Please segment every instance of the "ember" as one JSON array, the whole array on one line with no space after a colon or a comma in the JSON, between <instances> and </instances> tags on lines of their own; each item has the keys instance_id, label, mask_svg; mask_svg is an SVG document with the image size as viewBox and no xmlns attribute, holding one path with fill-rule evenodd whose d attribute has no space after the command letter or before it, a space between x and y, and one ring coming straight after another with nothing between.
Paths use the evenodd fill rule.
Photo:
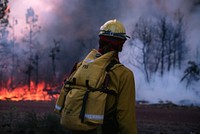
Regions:
<instances>
[{"instance_id":1,"label":"ember","mask_svg":"<svg viewBox=\"0 0 200 134\"><path fill-rule=\"evenodd\" d=\"M37 85L37 88L33 82L31 82L31 86L30 90L29 87L25 85L26 86L18 87L10 91L8 89L4 88L0 90L0 100L9 100L14 101L27 100L44 101L50 101L56 99L58 96L59 92L54 90L49 86L46 85L45 82L42 82Z\"/></svg>"}]
</instances>

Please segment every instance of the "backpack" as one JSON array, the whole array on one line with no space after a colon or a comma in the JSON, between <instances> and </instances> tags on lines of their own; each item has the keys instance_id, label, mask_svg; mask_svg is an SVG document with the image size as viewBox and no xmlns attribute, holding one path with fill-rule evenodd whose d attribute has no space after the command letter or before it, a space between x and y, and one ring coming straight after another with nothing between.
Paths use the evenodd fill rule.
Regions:
<instances>
[{"instance_id":1,"label":"backpack","mask_svg":"<svg viewBox=\"0 0 200 134\"><path fill-rule=\"evenodd\" d=\"M100 54L97 50L93 49L86 57L79 66L69 77L66 81L62 89L59 97L57 101L55 109L61 113L61 117L60 121L61 125L71 130L86 131L91 130L96 128L100 125L103 124L106 99L108 93L109 94L116 95L116 91L107 89L108 84L110 79L108 73L113 66L119 62L113 59L114 52L110 52L103 55Z\"/></svg>"}]
</instances>

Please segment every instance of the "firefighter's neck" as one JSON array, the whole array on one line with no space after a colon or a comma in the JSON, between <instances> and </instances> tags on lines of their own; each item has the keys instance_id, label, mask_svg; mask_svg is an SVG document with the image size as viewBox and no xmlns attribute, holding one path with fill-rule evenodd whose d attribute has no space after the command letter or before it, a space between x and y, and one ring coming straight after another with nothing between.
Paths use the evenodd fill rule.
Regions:
<instances>
[{"instance_id":1,"label":"firefighter's neck","mask_svg":"<svg viewBox=\"0 0 200 134\"><path fill-rule=\"evenodd\" d=\"M106 51L100 48L98 50L102 55L112 51L115 51L113 50L106 50ZM114 56L118 61L119 59L118 52L116 51L114 55Z\"/></svg>"}]
</instances>

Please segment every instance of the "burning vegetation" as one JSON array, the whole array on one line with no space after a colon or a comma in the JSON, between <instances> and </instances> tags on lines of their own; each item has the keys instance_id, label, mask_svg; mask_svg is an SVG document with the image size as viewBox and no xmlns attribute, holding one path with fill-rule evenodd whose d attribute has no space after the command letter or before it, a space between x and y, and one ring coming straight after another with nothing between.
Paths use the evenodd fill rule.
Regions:
<instances>
[{"instance_id":1,"label":"burning vegetation","mask_svg":"<svg viewBox=\"0 0 200 134\"><path fill-rule=\"evenodd\" d=\"M45 101L50 101L58 97L58 93L60 93L56 91L52 91L50 86L46 85L45 82L42 82L36 85L35 83L31 82L31 84L29 88L27 85L15 88L14 89L9 91L7 88L5 88L1 89L0 94L0 100L9 100L13 101L28 100Z\"/></svg>"},{"instance_id":2,"label":"burning vegetation","mask_svg":"<svg viewBox=\"0 0 200 134\"><path fill-rule=\"evenodd\" d=\"M13 18L9 23L9 16L5 17L5 13L8 9L7 4L8 1L4 1L7 3L2 3L2 0L0 4L1 8L1 12L2 18L1 16L0 31L0 64L0 100L5 100L18 101L23 100L50 101L56 99L59 93L58 89L62 83L57 82L56 66L57 54L60 52L59 47L59 41L53 39L54 46L45 51L47 53L43 53L43 50L40 50L41 46L38 40L38 36L40 32L41 27L37 24L38 20L38 17L35 12L31 7L27 9L26 18L26 22L27 26L25 27L24 34L21 44L25 45L26 47L21 48L19 44L16 40L15 27L18 23L17 19ZM43 64L50 64L49 69L46 69L46 65L44 70L40 70L42 65ZM44 63L46 59L44 56L48 56L50 63ZM45 72L48 75L44 75Z\"/></svg>"}]
</instances>

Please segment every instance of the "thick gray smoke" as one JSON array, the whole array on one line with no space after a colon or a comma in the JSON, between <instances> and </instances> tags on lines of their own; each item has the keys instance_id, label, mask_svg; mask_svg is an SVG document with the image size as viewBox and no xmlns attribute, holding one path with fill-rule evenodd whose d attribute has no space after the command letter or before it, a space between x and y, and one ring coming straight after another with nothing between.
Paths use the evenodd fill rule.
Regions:
<instances>
[{"instance_id":1,"label":"thick gray smoke","mask_svg":"<svg viewBox=\"0 0 200 134\"><path fill-rule=\"evenodd\" d=\"M43 55L43 63L40 63L41 72L45 73L45 70L50 67L51 61L48 55L53 45L53 39L60 41L60 52L58 55L56 62L57 77L61 80L70 70L74 62L81 60L83 57L90 49L98 47L98 31L100 26L107 20L116 18L123 22L127 30L127 34L131 34L134 29L134 26L140 17L163 15L169 16L173 19L173 14L178 10L184 14L184 22L186 30L186 44L189 45L190 51L187 59L195 60L195 53L197 49L200 49L200 40L199 36L200 30L200 0L169 0L165 1L161 0L122 0L124 1L116 0L103 0L99 1L91 0L49 0L48 2L37 0L31 0L33 5L29 5L21 0L16 0L14 1L10 1L11 5L11 16L16 15L17 17L16 11L32 7L39 16L39 23L42 28L41 32L38 38L40 42ZM143 77L143 74L128 62L130 59L134 58L135 53L131 53L133 48L129 47L129 42L127 42L123 51L120 56L120 61L129 67L135 72L136 86L136 94L138 100L147 100L151 102L157 102L160 100L164 101L169 100L178 103L181 101L188 100L192 103L200 103L199 95L196 95L194 91L185 91L185 85L179 83L179 79L182 75L181 72L176 71L176 72L168 74L161 79L159 77L155 77L151 84L146 84ZM23 11L20 17L15 19L24 20L21 16L25 16L26 11ZM199 85L193 85L192 89L198 90ZM20 43L21 36L18 35L18 42ZM22 23L18 32L23 29ZM41 77L42 77L47 75L43 73ZM23 8L20 7L20 1Z\"/></svg>"},{"instance_id":2,"label":"thick gray smoke","mask_svg":"<svg viewBox=\"0 0 200 134\"><path fill-rule=\"evenodd\" d=\"M53 17L49 14L49 20L45 27L47 33L43 39L48 43L49 39L56 38L61 40L61 52L59 64L62 66L59 70L65 71L63 69L72 68L70 67L75 61L79 61L89 50L93 48L97 48L98 42L98 32L99 28L103 23L109 19L117 18L119 14L121 9L119 0L115 0L89 1L85 0L81 1L76 0L72 2L73 1L61 1L55 4L55 8L52 13ZM111 6L113 2L116 3L115 6Z\"/></svg>"},{"instance_id":3,"label":"thick gray smoke","mask_svg":"<svg viewBox=\"0 0 200 134\"><path fill-rule=\"evenodd\" d=\"M27 5L29 2L22 1L11 1L11 15L15 17L18 21L18 31L24 31L25 27L27 27L27 24L25 24L25 15L28 8L32 7L35 12L38 16L38 24L42 27L40 32L37 37L40 43L40 48L39 48L41 55L40 71L45 72L49 69L51 72L51 59L49 58L49 54L54 45L53 39L59 41L60 52L57 54L56 63L56 73L59 80L63 79L64 74L68 74L74 63L81 60L81 59L90 49L98 47L98 31L101 25L106 21L110 19L117 18L120 13L121 8L119 0L112 0L92 1L82 0L84 1L75 0L71 1L71 0L64 1L64 0L55 1L51 0L46 3L45 2L35 1L30 2L30 4L31 5ZM20 32L19 35L16 35L19 43L23 37ZM17 11L22 12L20 15L16 13ZM116 3L115 6L111 6L113 2ZM46 77L46 74L44 74L40 77ZM25 45L21 45L22 49L26 46ZM19 9L24 9L23 12ZM11 21L13 20L11 16ZM22 8L18 7L22 6Z\"/></svg>"},{"instance_id":4,"label":"thick gray smoke","mask_svg":"<svg viewBox=\"0 0 200 134\"><path fill-rule=\"evenodd\" d=\"M134 71L135 75L136 83L136 95L138 100L146 100L152 103L173 101L173 103L180 104L189 104L200 105L199 81L193 83L188 87L186 89L186 83L180 81L180 79L183 75L184 70L175 70L166 74L161 78L159 74L154 76L149 85L144 79L144 74L129 62L138 57L138 51L130 45L126 45L121 55L121 61ZM137 21L138 17L154 17L158 15L165 15L169 17L173 18L174 13L178 10L184 14L184 26L186 34L186 44L189 48L189 52L185 60L185 65L188 60L193 60L199 63L199 56L197 56L197 51L200 47L200 38L198 37L200 32L200 1L198 0L187 1L179 0L175 1L171 0L168 1L157 0L153 1L134 1L131 5L133 6L132 10L134 14L137 18L132 20L133 16L129 16L127 19L128 23L131 24L130 20L134 25ZM130 26L131 31L135 29L130 24Z\"/></svg>"}]
</instances>

